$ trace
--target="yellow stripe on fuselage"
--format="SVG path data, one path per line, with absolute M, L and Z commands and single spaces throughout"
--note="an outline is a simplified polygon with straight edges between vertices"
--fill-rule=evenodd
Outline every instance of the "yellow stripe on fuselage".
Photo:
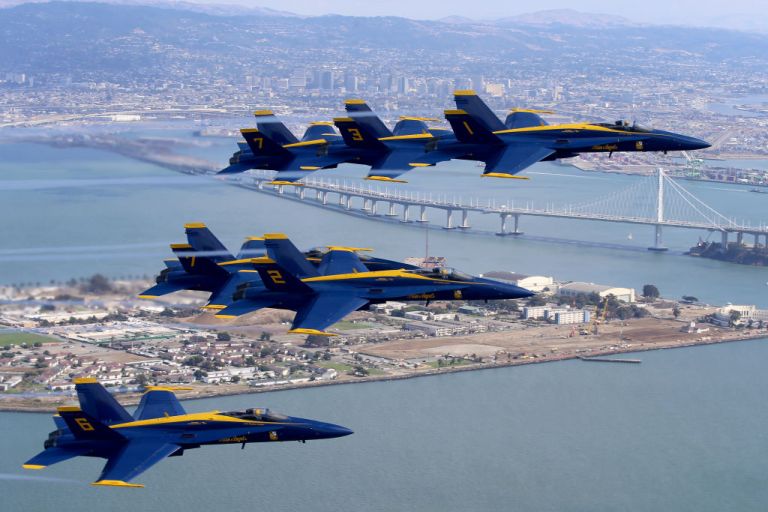
M 641 135 L 645 136 L 654 134 L 644 132 L 641 133 L 615 129 L 586 123 L 570 123 L 572 124 L 550 125 L 545 125 L 529 127 L 501 130 L 492 132 L 495 134 L 520 133 L 533 132 L 541 132 L 567 130 L 590 131 L 595 131 L 613 133 L 617 133 L 629 136 L 637 135 Z

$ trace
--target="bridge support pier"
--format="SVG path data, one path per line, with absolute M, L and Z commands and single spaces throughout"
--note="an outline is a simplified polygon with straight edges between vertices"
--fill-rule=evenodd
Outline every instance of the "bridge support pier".
M 284 194 L 284 186 L 282 185 L 278 185 L 277 187 L 277 191 L 280 195 Z
M 753 234 L 754 238 L 754 247 L 755 249 L 758 248 L 759 244 L 759 234 L 755 233 Z
M 297 187 L 298 189 L 298 195 L 301 200 L 304 200 L 305 196 L 305 192 L 306 192 L 304 187 Z
M 737 246 L 740 247 L 742 246 L 743 242 L 743 232 L 738 232 L 737 235 Z
M 420 216 L 418 220 L 418 222 L 428 222 L 428 220 L 426 214 L 426 206 L 420 206 Z
M 371 200 L 371 203 L 369 215 L 374 216 L 376 215 L 377 201 L 375 200 Z
M 351 208 L 351 201 L 352 197 L 351 195 L 347 195 L 346 197 L 345 195 L 345 200 L 344 207 L 346 210 L 350 210 Z
M 339 207 L 343 207 L 345 204 L 345 200 L 346 196 L 344 194 L 340 194 L 339 197 Z
M 461 229 L 468 229 L 471 227 L 468 221 L 468 210 L 464 209 L 460 211 L 462 212 L 462 218 L 461 223 L 459 227 Z
M 655 224 L 655 231 L 654 246 L 648 248 L 648 250 L 652 251 L 661 252 L 669 250 L 665 246 L 664 248 L 662 237 L 662 226 L 659 224 Z
M 452 223 L 453 210 L 449 209 L 445 211 L 447 215 L 446 218 L 446 224 L 443 229 L 447 229 L 449 230 L 454 229 L 453 222 Z
M 721 234 L 721 245 L 723 249 L 727 249 L 728 243 L 728 232 L 724 230 Z
M 395 209 L 395 203 L 391 201 L 390 200 L 388 211 L 386 215 L 392 217 L 397 216 Z
M 364 198 L 363 201 L 363 205 L 362 210 L 365 212 L 370 212 L 371 208 L 370 206 L 371 200 L 367 198 Z
M 403 209 L 401 222 L 405 223 L 409 223 L 410 222 L 409 218 L 409 214 L 410 206 L 407 204 L 403 204 Z

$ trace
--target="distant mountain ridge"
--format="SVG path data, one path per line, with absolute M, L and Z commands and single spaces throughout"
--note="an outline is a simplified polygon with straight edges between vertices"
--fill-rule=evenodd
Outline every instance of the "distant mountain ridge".
M 764 63 L 768 54 L 768 36 L 724 30 L 638 25 L 618 17 L 595 15 L 576 15 L 571 11 L 556 11 L 532 21 L 529 15 L 507 18 L 490 23 L 459 19 L 430 21 L 391 17 L 356 17 L 332 15 L 305 18 L 274 10 L 241 10 L 224 15 L 181 9 L 186 3 L 166 3 L 160 6 L 58 1 L 47 3 L 28 3 L 0 10 L 0 71 L 32 73 L 60 73 L 93 77 L 126 76 L 145 77 L 153 74 L 192 73 L 195 68 L 214 67 L 240 75 L 257 73 L 261 70 L 340 63 L 375 66 L 383 56 L 414 68 L 427 66 L 444 75 L 457 72 L 510 74 L 520 72 L 520 65 L 558 68 L 559 72 L 577 72 L 583 66 L 605 65 L 613 69 L 636 69 L 632 62 L 653 62 L 656 58 L 734 63 L 742 62 Z

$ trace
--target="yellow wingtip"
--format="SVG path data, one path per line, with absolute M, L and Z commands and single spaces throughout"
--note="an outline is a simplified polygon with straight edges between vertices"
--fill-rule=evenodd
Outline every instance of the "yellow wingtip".
M 531 178 L 524 176 L 519 176 L 506 173 L 490 172 L 492 173 L 486 173 L 481 176 L 484 177 L 503 178 L 510 179 L 528 180 Z
M 213 304 L 208 304 L 201 307 L 201 309 L 219 310 L 224 309 L 228 306 L 225 305 Z
M 339 336 L 336 334 L 318 330 L 314 329 L 300 328 L 296 328 L 298 329 L 293 329 L 288 331 L 289 334 L 298 334 L 313 335 L 328 336 L 328 337 L 335 336 Z
M 154 299 L 158 297 L 159 296 L 153 295 L 141 294 L 143 295 L 138 295 L 138 298 L 143 299 Z
M 83 384 L 98 383 L 97 379 L 93 377 L 83 377 L 79 378 L 76 378 L 73 380 L 74 384 Z
M 215 317 L 217 318 L 226 319 L 230 319 L 237 318 L 237 316 L 236 315 L 222 314 L 216 314 Z
M 143 484 L 139 484 L 129 483 L 124 481 L 118 480 L 100 480 L 91 484 L 91 485 L 96 486 L 112 486 L 134 488 L 143 488 L 144 486 Z
M 363 179 L 373 181 L 379 181 L 393 183 L 409 183 L 406 181 L 383 176 L 369 176 Z
M 22 467 L 23 469 L 34 470 L 40 470 L 46 468 L 46 466 L 44 465 L 30 464 L 23 464 Z

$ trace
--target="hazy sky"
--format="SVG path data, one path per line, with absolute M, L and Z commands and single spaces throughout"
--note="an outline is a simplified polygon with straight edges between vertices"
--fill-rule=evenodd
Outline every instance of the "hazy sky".
M 474 18 L 495 18 L 549 9 L 570 8 L 582 11 L 620 15 L 635 21 L 654 23 L 735 26 L 757 30 L 768 31 L 768 0 L 616 0 L 609 2 L 602 0 L 538 0 L 534 2 L 526 2 L 511 0 L 387 0 L 383 1 L 357 0 L 281 0 L 277 1 L 253 0 L 190 0 L 202 3 L 242 3 L 312 15 L 332 13 L 354 15 L 393 15 L 421 19 L 433 19 L 453 15 L 459 15 Z

